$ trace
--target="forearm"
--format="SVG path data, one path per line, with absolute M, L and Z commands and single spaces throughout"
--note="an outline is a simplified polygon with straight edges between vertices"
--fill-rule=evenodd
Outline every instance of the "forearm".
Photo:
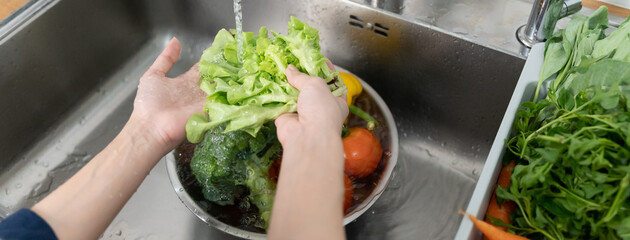
M 154 166 L 169 148 L 152 136 L 146 124 L 136 120 L 132 117 L 119 134 L 102 152 L 97 155 L 75 175 L 44 199 L 35 205 L 32 209 L 48 222 L 60 239 L 96 239 L 105 229 L 136 190 Z
M 316 138 L 303 137 L 299 139 L 312 139 L 312 142 L 291 143 L 284 147 L 283 161 L 277 189 L 269 234 L 270 239 L 343 239 L 345 235 L 343 225 L 343 200 L 344 196 L 343 177 L 343 149 L 339 134 L 332 134 L 313 133 L 321 135 Z

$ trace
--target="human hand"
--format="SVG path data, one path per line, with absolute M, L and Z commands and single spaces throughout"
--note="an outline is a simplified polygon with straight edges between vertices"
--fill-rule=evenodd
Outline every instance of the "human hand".
M 294 138 L 300 139 L 301 134 L 305 132 L 322 133 L 331 133 L 341 136 L 341 127 L 348 114 L 348 108 L 345 99 L 345 95 L 338 97 L 334 97 L 331 93 L 328 87 L 322 79 L 299 72 L 294 66 L 290 65 L 285 72 L 289 83 L 300 91 L 297 108 L 297 113 L 287 113 L 278 117 L 275 122 L 277 128 L 278 138 L 283 145 L 290 142 L 294 142 Z M 333 69 L 332 64 L 328 62 L 329 67 Z
M 188 72 L 174 78 L 169 78 L 165 76 L 178 59 L 181 49 L 180 42 L 174 37 L 168 44 L 152 65 L 140 79 L 137 94 L 134 103 L 134 108 L 131 119 L 149 125 L 148 129 L 154 131 L 152 134 L 167 147 L 171 149 L 185 139 L 185 125 L 188 118 L 194 113 L 203 111 L 202 107 L 204 106 L 206 94 L 199 88 L 198 83 L 200 78 L 200 74 L 195 64 Z
M 269 239 L 344 239 L 343 218 L 344 181 L 343 177 L 344 161 L 341 134 L 342 125 L 348 113 L 346 96 L 334 97 L 325 82 L 320 78 L 309 76 L 300 72 L 293 66 L 289 66 L 285 72 L 289 83 L 300 91 L 297 104 L 297 113 L 287 113 L 282 115 L 275 120 L 278 138 L 283 147 L 282 162 L 268 235 Z

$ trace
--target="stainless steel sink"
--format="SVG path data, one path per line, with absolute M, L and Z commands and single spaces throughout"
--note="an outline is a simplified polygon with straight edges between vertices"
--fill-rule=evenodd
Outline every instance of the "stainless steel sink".
M 391 109 L 398 126 L 400 138 L 400 154 L 397 168 L 387 190 L 369 211 L 346 228 L 348 239 L 448 239 L 454 236 L 461 218 L 456 210 L 465 209 L 524 62 L 520 55 L 431 25 L 399 13 L 348 0 L 245 0 L 243 4 L 245 31 L 256 31 L 262 24 L 282 32 L 292 14 L 320 30 L 322 50 L 334 63 L 351 71 L 365 80 L 380 94 Z M 175 76 L 183 72 L 196 62 L 219 29 L 234 27 L 231 1 L 197 0 L 93 0 L 39 0 L 39 4 L 29 4 L 30 9 L 0 25 L 0 166 L 0 218 L 23 207 L 30 207 L 62 183 L 101 150 L 119 131 L 130 114 L 138 79 L 172 36 L 178 37 L 184 45 L 181 58 L 169 75 Z M 228 239 L 232 237 L 205 225 L 179 201 L 168 179 L 164 163 L 159 163 L 107 230 L 101 239 Z M 526 18 L 529 8 L 521 10 Z

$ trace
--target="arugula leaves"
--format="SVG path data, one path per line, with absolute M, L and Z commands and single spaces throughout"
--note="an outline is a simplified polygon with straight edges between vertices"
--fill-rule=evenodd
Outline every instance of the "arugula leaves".
M 535 239 L 630 239 L 630 24 L 627 20 L 609 36 L 605 36 L 604 31 L 607 26 L 607 9 L 603 6 L 589 17 L 577 15 L 572 19 L 564 30 L 558 30 L 546 44 L 545 57 L 536 95 L 532 102 L 523 103 L 514 124 L 514 135 L 507 143 L 509 153 L 518 158 L 511 180 L 512 184 L 506 188 L 498 187 L 496 193 L 500 201 L 512 200 L 518 205 L 510 231 Z M 547 79 L 553 78 L 546 97 L 538 101 L 538 93 Z

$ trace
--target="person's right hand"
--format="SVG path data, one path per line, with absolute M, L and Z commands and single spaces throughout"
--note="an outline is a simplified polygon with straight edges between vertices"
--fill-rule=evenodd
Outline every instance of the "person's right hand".
M 289 83 L 300 91 L 297 108 L 297 113 L 286 113 L 277 118 L 275 122 L 277 129 L 278 137 L 283 146 L 289 143 L 293 143 L 302 137 L 301 135 L 311 133 L 311 130 L 318 134 L 329 133 L 341 136 L 341 128 L 344 121 L 348 114 L 348 109 L 345 95 L 338 97 L 334 97 L 326 84 L 321 78 L 313 77 L 300 72 L 293 65 L 289 65 L 285 72 Z
M 344 184 L 343 174 L 344 166 L 344 157 L 341 135 L 342 125 L 348 113 L 346 96 L 334 97 L 323 79 L 309 76 L 300 72 L 293 66 L 289 66 L 285 73 L 290 84 L 300 90 L 297 106 L 297 113 L 286 113 L 276 119 L 277 135 L 283 147 L 282 161 L 268 235 L 269 239 L 344 239 L 343 216 Z

